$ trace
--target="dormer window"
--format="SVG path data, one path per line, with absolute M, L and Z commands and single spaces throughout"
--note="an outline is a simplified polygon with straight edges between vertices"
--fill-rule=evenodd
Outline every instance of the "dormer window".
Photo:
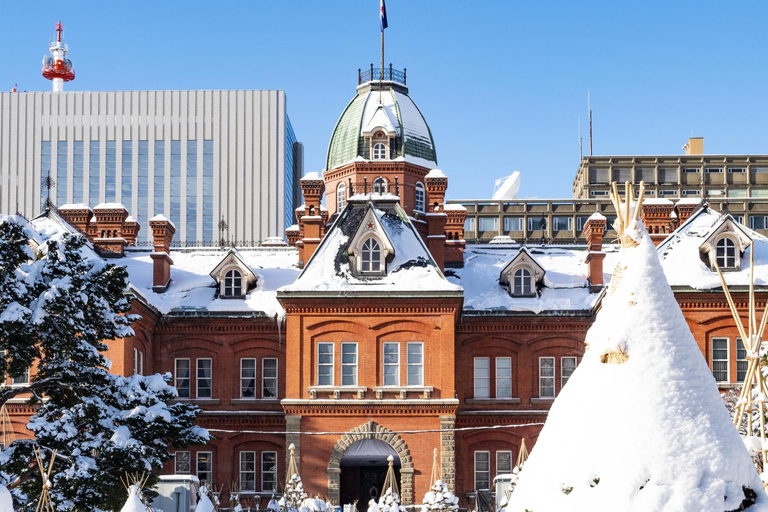
M 414 209 L 423 212 L 425 211 L 425 188 L 424 183 L 418 182 L 415 187 L 415 205 Z
M 242 275 L 238 270 L 232 269 L 226 272 L 221 295 L 224 298 L 239 298 L 243 296 L 242 289 Z
M 716 242 L 716 259 L 718 266 L 722 269 L 731 269 L 736 267 L 736 246 L 733 240 L 727 237 L 724 237 Z
M 532 274 L 527 268 L 519 268 L 514 274 L 512 295 L 521 297 L 534 295 L 533 289 L 534 290 Z
M 365 273 L 368 272 L 380 272 L 382 267 L 381 262 L 381 247 L 377 240 L 372 237 L 365 239 L 362 247 L 361 260 L 361 272 Z
M 383 142 L 379 142 L 374 144 L 373 149 L 373 155 L 372 159 L 386 159 L 386 146 Z
M 374 180 L 372 190 L 373 194 L 385 194 L 387 191 L 387 181 L 383 177 L 379 177 Z
M 337 187 L 336 196 L 337 206 L 336 211 L 341 212 L 346 205 L 346 186 L 344 183 L 340 183 Z

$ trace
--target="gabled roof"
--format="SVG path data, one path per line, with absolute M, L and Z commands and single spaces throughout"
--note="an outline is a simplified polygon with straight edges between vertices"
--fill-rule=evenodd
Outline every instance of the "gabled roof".
M 240 269 L 247 284 L 246 290 L 255 285 L 257 281 L 257 277 L 255 274 L 245 262 L 239 252 L 234 249 L 229 249 L 224 257 L 214 268 L 209 275 L 218 283 L 222 278 L 221 274 L 227 267 L 236 266 Z
M 352 292 L 418 295 L 441 293 L 461 294 L 461 287 L 449 283 L 435 263 L 431 255 L 395 196 L 371 194 L 366 196 L 357 195 L 349 199 L 347 205 L 337 218 L 295 282 L 280 289 L 281 294 L 305 292 L 335 295 Z M 389 240 L 395 253 L 393 259 L 386 264 L 386 274 L 372 278 L 356 276 L 352 270 L 352 263 L 349 252 L 350 245 L 365 219 L 370 219 L 370 215 L 374 216 L 382 232 Z
M 729 214 L 724 214 L 714 226 L 709 235 L 700 247 L 700 250 L 710 250 L 717 240 L 722 234 L 729 233 L 734 235 L 740 241 L 742 250 L 752 244 L 752 240 L 742 228 L 742 226 Z
M 523 265 L 533 267 L 535 275 L 535 280 L 538 284 L 542 280 L 546 271 L 529 252 L 526 247 L 522 247 L 514 258 L 501 270 L 499 280 L 501 284 L 508 285 L 511 271 L 519 265 Z
M 385 250 L 388 254 L 395 255 L 395 248 L 392 242 L 377 215 L 373 203 L 369 202 L 367 210 L 348 246 L 348 253 L 353 254 L 353 248 L 358 247 L 363 238 L 371 234 L 373 234 L 380 238 Z

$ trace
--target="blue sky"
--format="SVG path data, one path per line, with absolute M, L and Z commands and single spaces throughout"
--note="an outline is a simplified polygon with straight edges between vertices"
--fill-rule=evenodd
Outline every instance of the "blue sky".
M 580 116 L 584 153 L 588 153 L 587 90 L 591 90 L 595 154 L 679 154 L 689 135 L 703 136 L 705 153 L 768 154 L 768 33 L 765 29 L 768 4 L 756 2 L 504 1 L 452 1 L 387 0 L 386 61 L 398 69 L 407 68 L 410 93 L 428 121 L 436 142 L 439 166 L 449 175 L 448 197 L 456 199 L 490 198 L 494 180 L 517 170 L 522 173 L 521 197 L 569 198 L 579 156 L 577 121 Z M 298 137 L 305 145 L 305 172 L 321 170 L 333 125 L 356 89 L 357 69 L 379 61 L 378 0 L 302 1 L 201 2 L 6 2 L 0 22 L 0 89 L 9 90 L 17 82 L 20 90 L 50 90 L 50 83 L 40 76 L 40 63 L 58 18 L 64 23 L 77 78 L 66 90 L 222 89 L 285 89 L 289 114 Z

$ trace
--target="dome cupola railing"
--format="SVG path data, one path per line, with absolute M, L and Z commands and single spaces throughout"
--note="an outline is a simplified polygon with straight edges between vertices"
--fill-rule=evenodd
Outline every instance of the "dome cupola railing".
M 369 69 L 364 70 L 358 69 L 358 85 L 369 82 L 380 81 L 389 81 L 399 83 L 403 85 L 407 85 L 406 80 L 406 71 L 405 67 L 402 71 L 394 69 L 391 63 L 390 63 L 388 68 L 374 68 L 374 64 L 371 64 Z

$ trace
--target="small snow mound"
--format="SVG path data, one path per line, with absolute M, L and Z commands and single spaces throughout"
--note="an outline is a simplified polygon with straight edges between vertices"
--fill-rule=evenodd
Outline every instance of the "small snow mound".
M 427 178 L 446 178 L 445 174 L 442 170 L 438 169 L 433 169 L 424 177 Z

